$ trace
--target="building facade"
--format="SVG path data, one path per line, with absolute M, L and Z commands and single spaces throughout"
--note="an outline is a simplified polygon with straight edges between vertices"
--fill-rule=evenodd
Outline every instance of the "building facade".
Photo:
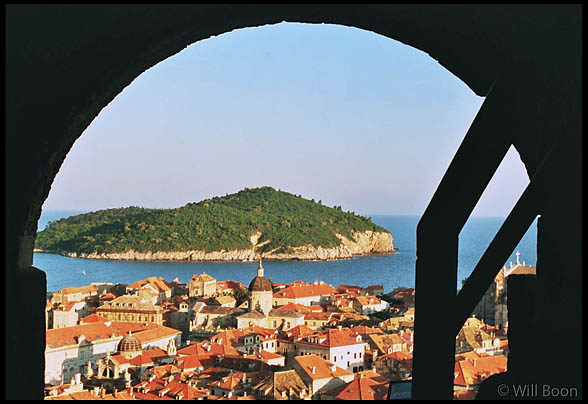
M 120 321 L 142 323 L 151 323 L 161 325 L 163 324 L 163 313 L 161 307 L 155 305 L 138 296 L 133 296 L 125 295 L 117 298 L 101 306 L 96 310 L 96 314 L 112 321 Z
M 188 296 L 192 297 L 213 296 L 216 292 L 216 279 L 209 275 L 205 273 L 198 275 L 194 275 L 190 281 L 189 286 L 189 291 Z

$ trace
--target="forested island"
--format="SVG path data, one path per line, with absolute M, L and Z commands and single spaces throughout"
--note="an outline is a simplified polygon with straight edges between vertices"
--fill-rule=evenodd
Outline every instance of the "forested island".
M 387 230 L 373 223 L 370 218 L 343 211 L 340 206 L 330 207 L 324 206 L 321 201 L 309 200 L 297 195 L 267 187 L 247 188 L 234 194 L 208 199 L 173 209 L 151 209 L 136 207 L 109 209 L 73 216 L 49 223 L 46 229 L 37 233 L 35 252 L 54 252 L 73 257 L 96 258 L 102 259 L 219 261 L 252 260 L 262 256 L 266 259 L 327 259 L 348 258 L 356 255 L 393 253 L 392 236 Z

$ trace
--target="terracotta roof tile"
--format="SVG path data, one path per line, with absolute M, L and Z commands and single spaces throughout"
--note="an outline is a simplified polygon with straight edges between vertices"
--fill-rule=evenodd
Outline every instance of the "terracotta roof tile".
M 329 285 L 323 284 L 316 285 L 310 284 L 311 285 L 292 286 L 280 291 L 274 293 L 273 298 L 288 298 L 292 299 L 310 297 L 317 296 L 332 295 L 338 293 L 335 289 Z
M 202 354 L 196 354 L 198 355 L 183 356 L 176 358 L 175 363 L 177 367 L 183 371 L 190 369 L 202 369 L 214 366 L 214 360 L 210 355 Z
M 80 321 L 82 324 L 86 324 L 93 323 L 102 322 L 104 323 L 109 321 L 109 320 L 103 317 L 96 314 L 91 314 L 81 319 Z
M 293 303 L 289 303 L 287 304 L 279 307 L 274 310 L 281 311 L 286 310 L 299 312 L 303 313 L 307 313 L 311 311 L 310 307 L 298 304 Z
M 346 346 L 350 345 L 365 344 L 361 336 L 350 329 L 334 330 L 336 329 L 330 329 L 303 338 L 299 343 L 318 345 L 328 347 Z
M 133 334 L 142 344 L 145 344 L 162 338 L 169 337 L 176 335 L 181 334 L 181 331 L 168 327 L 164 326 L 158 326 L 157 328 L 140 331 Z
M 358 296 L 360 297 L 355 297 L 355 299 L 360 305 L 364 306 L 373 305 L 377 305 L 381 304 L 381 300 L 374 296 Z
M 294 359 L 300 367 L 311 379 L 316 380 L 328 378 L 333 378 L 352 375 L 353 373 L 340 367 L 336 366 L 316 355 L 312 354 L 313 355 L 296 356 Z
M 503 355 L 497 356 L 489 356 L 485 357 L 468 359 L 456 361 L 454 371 L 454 385 L 467 386 L 478 385 L 486 378 L 494 374 L 505 372 L 507 369 L 507 358 Z
M 368 377 L 364 377 L 360 374 L 357 373 L 353 381 L 323 392 L 323 395 L 331 395 L 340 400 L 385 400 L 388 392 L 389 382 L 385 382 L 377 381 Z

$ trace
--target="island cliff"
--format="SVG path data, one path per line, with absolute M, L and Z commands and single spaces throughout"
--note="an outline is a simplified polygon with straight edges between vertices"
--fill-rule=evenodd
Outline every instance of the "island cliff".
M 211 261 L 251 261 L 261 256 L 270 260 L 324 260 L 350 258 L 358 255 L 395 253 L 391 234 L 367 218 L 348 212 L 343 212 L 340 207 L 331 208 L 314 201 L 268 187 L 248 188 L 235 194 L 209 199 L 174 209 L 145 209 L 136 207 L 106 210 L 75 216 L 50 223 L 46 229 L 38 233 L 35 252 L 52 252 L 76 258 L 123 260 Z

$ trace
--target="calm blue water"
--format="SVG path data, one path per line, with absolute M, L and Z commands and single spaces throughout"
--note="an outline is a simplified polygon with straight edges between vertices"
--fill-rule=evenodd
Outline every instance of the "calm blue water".
M 399 286 L 414 287 L 416 254 L 416 228 L 419 216 L 372 216 L 372 220 L 390 231 L 393 237 L 397 253 L 389 256 L 369 256 L 350 259 L 324 262 L 282 262 L 270 261 L 264 262 L 265 276 L 273 279 L 274 282 L 287 283 L 297 280 L 309 281 L 322 280 L 336 287 L 341 284 L 352 284 L 362 286 L 374 284 L 383 284 L 386 293 Z M 47 291 L 55 291 L 65 287 L 87 285 L 93 282 L 129 283 L 152 276 L 160 276 L 169 281 L 177 277 L 181 281 L 188 283 L 193 274 L 205 272 L 220 280 L 235 280 L 247 285 L 256 274 L 257 262 L 243 263 L 146 262 L 94 260 L 69 258 L 54 254 L 34 253 L 34 265 L 47 273 Z M 460 235 L 458 275 L 458 288 L 461 287 L 461 280 L 469 275 L 502 224 L 504 218 L 490 218 L 474 217 L 469 220 Z M 532 265 L 536 264 L 536 221 L 508 260 L 516 261 L 514 254 L 518 249 L 521 253 L 520 260 Z M 43 213 L 39 221 L 38 230 L 44 229 L 49 221 L 81 213 L 84 211 L 49 211 Z M 82 270 L 86 271 L 86 276 L 82 276 Z

